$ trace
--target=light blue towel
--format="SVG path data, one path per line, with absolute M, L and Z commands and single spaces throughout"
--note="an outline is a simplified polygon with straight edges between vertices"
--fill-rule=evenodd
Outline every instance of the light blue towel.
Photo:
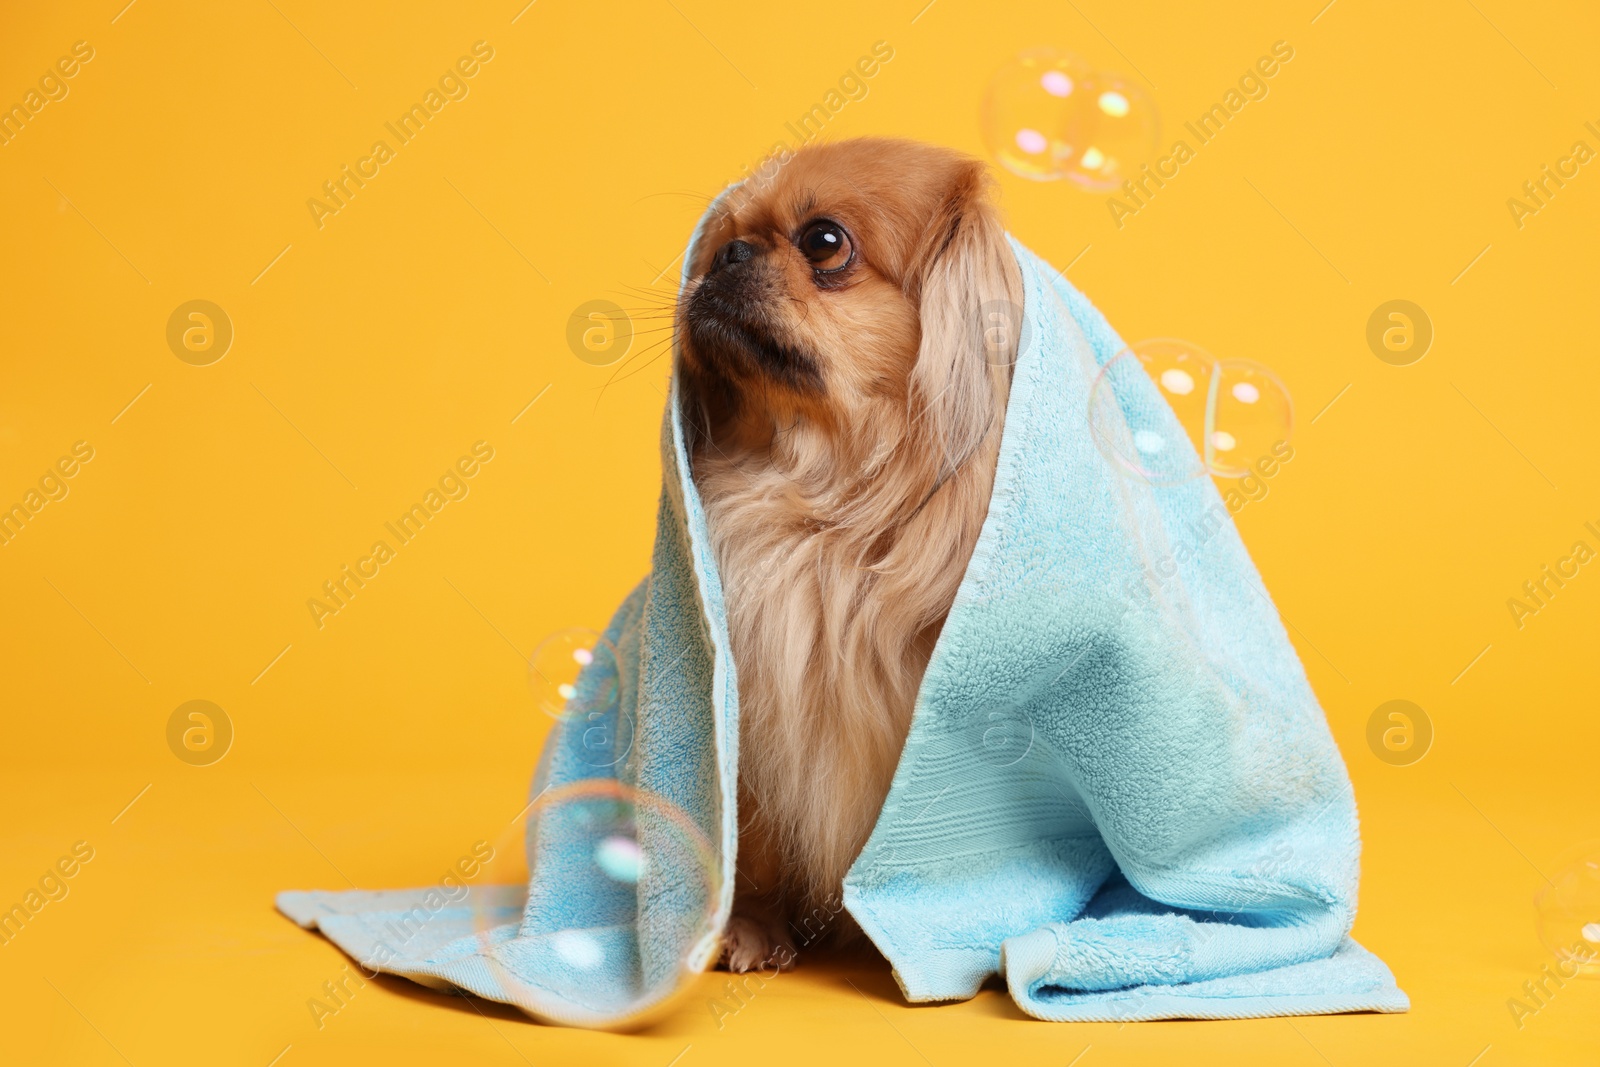
M 1359 841 L 1353 795 L 1341 757 L 1269 596 L 1209 478 L 1158 488 L 1128 477 L 1098 451 L 1089 428 L 1090 387 L 1098 371 L 1123 345 L 1099 313 L 1055 271 L 1013 240 L 1025 284 L 1026 313 L 989 514 L 921 687 L 909 738 L 874 833 L 845 880 L 843 904 L 890 961 L 906 998 L 917 1002 L 968 998 L 999 972 L 1022 1010 L 1041 1019 L 1114 1021 L 1407 1010 L 1408 1002 L 1383 963 L 1348 937 L 1356 905 Z M 688 462 L 676 380 L 662 429 L 664 481 L 651 574 L 621 606 L 609 629 L 621 670 L 599 660 L 579 679 L 578 706 L 614 685 L 621 698 L 569 717 L 548 741 L 537 789 L 610 776 L 681 808 L 711 844 L 722 878 L 712 891 L 692 871 L 655 864 L 631 887 L 577 883 L 586 867 L 556 819 L 529 828 L 531 886 L 472 890 L 472 898 L 425 907 L 425 892 L 280 894 L 284 914 L 323 933 L 367 966 L 513 1003 L 546 1020 L 579 1025 L 624 1024 L 666 1004 L 683 970 L 716 963 L 716 930 L 731 908 L 735 873 L 738 700 L 721 586 Z M 1135 367 L 1115 378 L 1115 410 L 1097 412 L 1097 427 L 1124 440 L 1143 426 L 1184 441 L 1155 385 Z M 594 759 L 593 738 L 628 738 L 626 758 Z M 429 921 L 397 945 L 395 920 L 423 908 Z M 564 950 L 575 931 L 587 938 L 581 960 Z

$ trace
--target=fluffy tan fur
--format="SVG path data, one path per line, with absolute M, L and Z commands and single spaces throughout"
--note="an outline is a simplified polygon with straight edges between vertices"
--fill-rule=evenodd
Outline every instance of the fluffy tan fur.
M 694 443 L 692 461 L 724 587 L 740 696 L 739 879 L 725 963 L 736 970 L 793 963 L 794 947 L 786 929 L 797 916 L 827 914 L 835 936 L 855 933 L 837 904 L 842 879 L 872 830 L 904 744 L 918 687 L 987 512 L 1022 304 L 1021 283 L 980 163 L 944 149 L 898 141 L 860 140 L 805 149 L 730 195 L 705 226 L 677 312 L 680 367 Z M 796 244 L 817 218 L 837 223 L 848 234 L 852 259 L 844 268 L 821 273 Z M 737 240 L 746 259 L 717 255 Z

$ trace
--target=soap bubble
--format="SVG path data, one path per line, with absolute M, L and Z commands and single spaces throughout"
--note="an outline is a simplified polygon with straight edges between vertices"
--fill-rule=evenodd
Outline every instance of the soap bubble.
M 547 715 L 562 721 L 567 732 L 564 751 L 573 759 L 588 769 L 628 771 L 626 762 L 633 750 L 635 727 L 633 708 L 621 705 L 620 694 L 623 664 L 614 645 L 600 634 L 583 628 L 569 628 L 554 633 L 541 642 L 529 659 L 529 678 L 537 706 Z
M 599 633 L 584 628 L 568 628 L 553 633 L 540 643 L 529 658 L 529 680 L 539 709 L 553 718 L 560 718 L 569 713 L 569 705 L 577 695 L 580 672 L 592 664 L 600 664 L 595 675 L 608 678 L 609 691 L 598 694 L 588 702 L 604 706 L 615 702 L 615 682 L 618 659 L 616 648 Z
M 1175 485 L 1209 472 L 1225 479 L 1245 476 L 1263 457 L 1272 457 L 1293 435 L 1293 405 L 1285 385 L 1268 367 L 1245 359 L 1218 360 L 1198 346 L 1175 338 L 1144 340 L 1117 354 L 1102 367 L 1090 391 L 1090 428 L 1098 447 L 1120 469 L 1154 485 Z M 1145 377 L 1165 404 L 1153 403 Z
M 1105 192 L 1118 187 L 1123 180 L 1138 173 L 1141 164 L 1156 156 L 1159 122 L 1155 106 L 1143 89 L 1128 79 L 1108 72 L 1096 72 L 1089 81 L 1079 106 L 1071 112 L 1064 139 L 1077 149 L 1066 158 L 1062 171 L 1066 178 L 1090 191 Z
M 1160 123 L 1154 104 L 1141 87 L 1116 73 L 1095 71 L 1077 56 L 1047 48 L 1026 50 L 991 76 L 980 109 L 980 127 L 989 152 L 1001 165 L 1020 177 L 1041 181 L 1067 179 L 1094 192 L 1112 189 L 1155 154 Z
M 991 154 L 1002 166 L 1021 177 L 1042 181 L 1060 179 L 1077 150 L 1066 138 L 1074 125 L 1073 112 L 1083 109 L 1091 69 L 1077 57 L 1050 49 L 1034 49 L 1021 54 L 993 75 L 987 87 L 980 111 L 981 131 Z
M 506 884 L 480 886 L 473 890 L 475 953 L 494 981 L 502 999 L 538 1016 L 560 1010 L 563 1022 L 597 1026 L 635 1025 L 665 1011 L 692 986 L 692 978 L 720 959 L 717 918 L 722 871 L 706 828 L 664 798 L 610 779 L 591 779 L 543 789 L 496 841 L 492 878 Z M 644 953 L 633 932 L 639 925 L 653 930 L 651 944 Z M 540 882 L 531 898 L 517 890 Z
M 1570 860 L 1535 897 L 1538 932 L 1543 943 L 1559 959 L 1562 972 L 1569 975 L 1576 973 L 1588 977 L 1600 977 L 1600 839 L 1575 848 L 1566 858 Z
M 1218 362 L 1202 348 L 1174 338 L 1142 341 L 1122 351 L 1104 365 L 1092 386 L 1090 400 L 1090 427 L 1097 447 L 1122 470 L 1156 485 L 1174 485 L 1205 474 L 1205 466 L 1191 443 L 1204 439 L 1209 399 Z M 1153 402 L 1148 395 L 1147 376 L 1164 404 Z
M 1205 461 L 1212 474 L 1227 478 L 1242 477 L 1250 473 L 1257 461 L 1274 456 L 1274 447 L 1287 443 L 1293 431 L 1293 407 L 1286 387 L 1269 368 L 1248 360 L 1235 359 L 1220 362 L 1215 377 L 1215 394 L 1206 438 Z

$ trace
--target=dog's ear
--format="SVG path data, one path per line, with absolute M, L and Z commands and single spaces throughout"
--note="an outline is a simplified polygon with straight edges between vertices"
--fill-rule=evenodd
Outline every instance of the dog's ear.
M 990 192 L 991 181 L 983 164 L 973 159 L 958 165 L 949 192 L 929 226 L 919 259 L 920 347 L 911 378 L 912 417 L 923 419 L 944 453 L 941 477 L 947 476 L 974 455 L 989 436 L 999 432 L 1023 323 L 1023 290 L 1020 272 Z

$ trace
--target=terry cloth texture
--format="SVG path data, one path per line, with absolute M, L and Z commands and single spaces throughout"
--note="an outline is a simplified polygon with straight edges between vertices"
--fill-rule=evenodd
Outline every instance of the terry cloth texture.
M 1356 908 L 1359 838 L 1351 784 L 1320 708 L 1263 584 L 1209 478 L 1160 487 L 1129 476 L 1096 448 L 1089 425 L 1092 382 L 1123 345 L 1098 311 L 1057 272 L 1012 240 L 1025 283 L 1024 325 L 988 517 L 919 691 L 909 737 L 874 832 L 845 880 L 844 905 L 888 959 L 908 1000 L 967 999 L 998 972 L 1023 1011 L 1047 1021 L 1224 1018 L 1408 1009 L 1385 964 L 1348 937 Z M 616 1026 L 662 1006 L 692 969 L 711 966 L 733 900 L 739 703 L 722 592 L 689 462 L 676 380 L 662 426 L 663 485 L 651 574 L 622 604 L 606 634 L 619 651 L 585 670 L 571 712 L 549 738 L 535 790 L 607 778 L 671 804 L 706 840 L 721 880 L 702 877 L 684 848 L 666 848 L 667 819 L 639 817 L 638 835 L 648 863 L 634 885 L 601 880 L 558 813 L 529 823 L 529 885 L 473 889 L 467 899 L 425 905 L 425 892 L 283 892 L 278 908 L 305 927 L 316 927 L 365 966 L 515 1004 L 546 1021 Z M 1114 410 L 1095 412 L 1097 428 L 1128 439 L 1141 426 L 1188 447 L 1156 386 L 1135 367 L 1113 377 Z M 394 919 L 423 912 L 428 920 L 403 941 L 394 937 Z

